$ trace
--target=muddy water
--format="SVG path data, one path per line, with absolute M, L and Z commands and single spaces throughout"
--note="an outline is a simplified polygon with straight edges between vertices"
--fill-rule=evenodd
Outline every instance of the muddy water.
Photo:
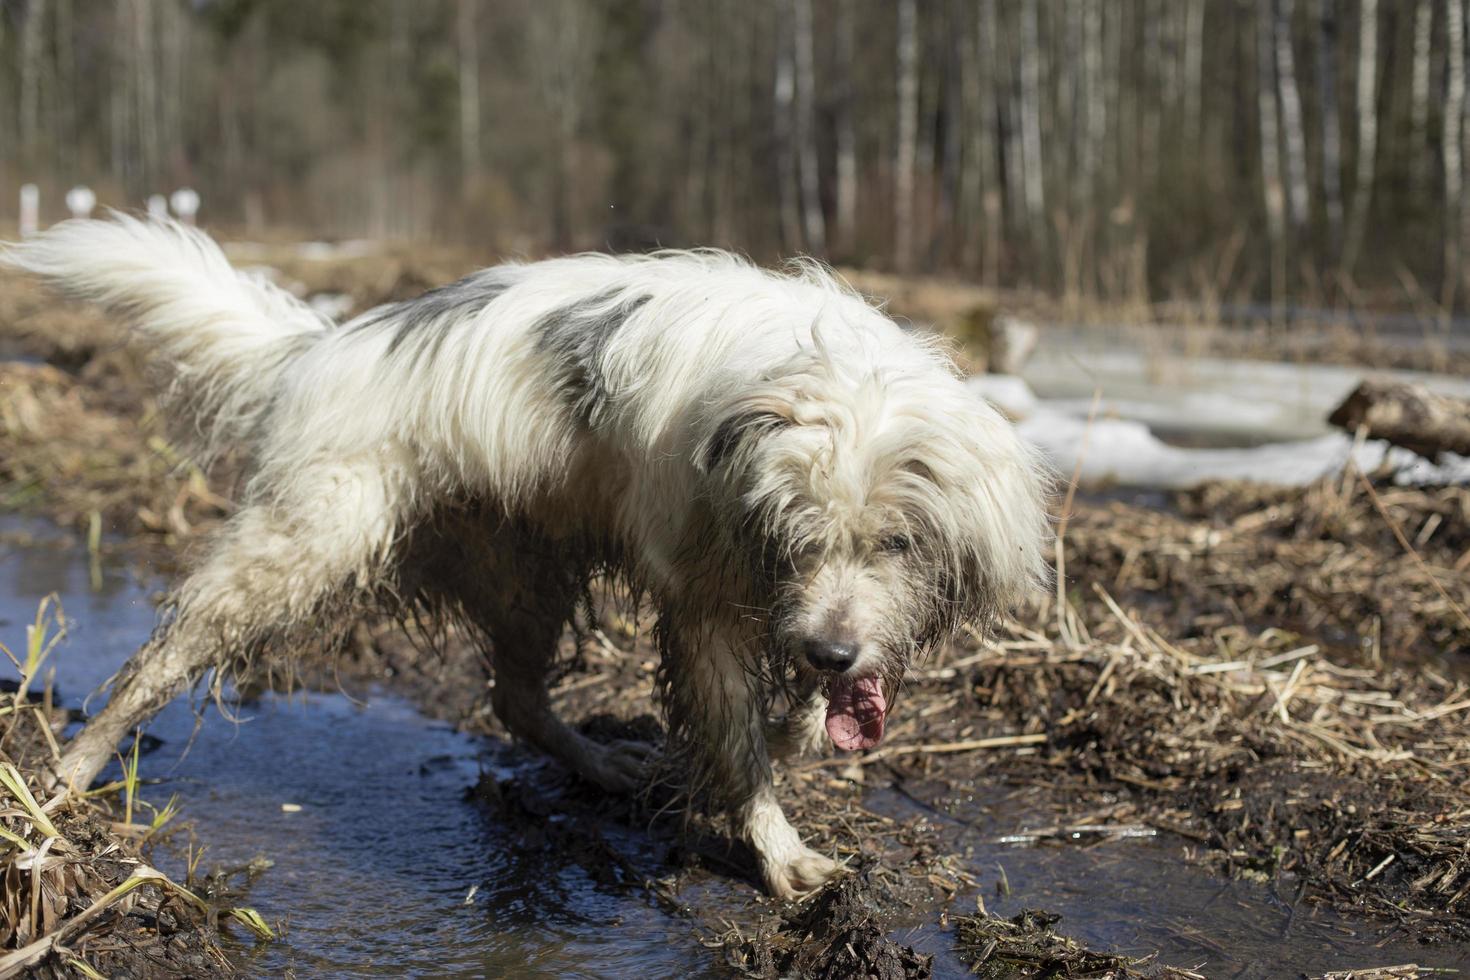
M 1386 924 L 1347 918 L 1297 901 L 1292 879 L 1266 885 L 1208 876 L 1189 864 L 1189 841 L 1171 834 L 1109 839 L 1086 835 L 1051 837 L 1028 844 L 1008 842 L 1028 829 L 1049 828 L 1053 818 L 1014 799 L 1014 790 L 989 790 L 982 799 L 947 796 L 942 788 L 919 787 L 870 793 L 865 802 L 871 809 L 897 817 L 912 815 L 916 806 L 932 816 L 936 832 L 966 858 L 966 866 L 984 883 L 977 896 L 990 912 L 1009 917 L 1028 907 L 1062 914 L 1059 930 L 1090 947 L 1198 971 L 1206 976 L 1260 980 L 1406 963 L 1460 969 L 1470 968 L 1470 946 L 1428 947 L 1396 938 Z M 927 929 L 905 940 L 928 953 L 946 951 L 950 938 Z M 956 908 L 976 902 L 975 892 L 958 898 Z
M 715 955 L 698 944 L 691 920 L 658 909 L 638 894 L 601 889 L 574 860 L 524 845 L 523 837 L 465 798 L 483 771 L 540 765 L 426 719 L 404 701 L 382 691 L 362 705 L 339 693 L 267 697 L 244 707 L 237 725 L 208 710 L 199 729 L 189 704 L 171 705 L 149 730 L 165 743 L 145 760 L 146 799 L 161 804 L 175 793 L 206 854 L 202 867 L 240 866 L 260 857 L 274 863 L 254 879 L 243 900 L 288 927 L 282 941 L 240 950 L 248 974 L 262 976 L 480 976 L 652 977 L 726 975 Z M 1454 968 L 1470 965 L 1470 949 L 1407 945 L 1375 926 L 1294 906 L 1290 882 L 1273 887 L 1211 878 L 1187 865 L 1184 840 L 1172 837 L 1018 846 L 999 839 L 1047 821 L 996 790 L 957 799 L 940 786 L 871 791 L 867 804 L 896 818 L 923 815 L 984 883 L 981 895 L 990 909 L 1008 915 L 1030 906 L 1063 914 L 1062 930 L 1092 945 L 1195 969 L 1210 977 L 1272 977 L 1408 962 Z M 19 643 L 41 596 L 60 593 L 73 631 L 54 659 L 58 689 L 74 706 L 124 660 L 153 626 L 152 583 L 104 560 L 95 590 L 86 554 L 76 542 L 42 526 L 0 522 L 0 638 Z M 935 956 L 936 976 L 964 976 L 947 933 L 927 915 L 895 936 Z M 659 873 L 653 845 L 636 829 L 604 827 L 606 841 L 633 865 Z M 684 893 L 683 901 L 743 910 L 744 887 L 714 880 Z M 164 870 L 183 875 L 184 855 L 162 854 Z M 954 911 L 974 909 L 975 894 L 960 895 Z M 996 890 L 1003 868 L 1010 892 Z
M 530 853 L 465 797 L 483 770 L 502 766 L 493 749 L 419 715 L 404 701 L 382 693 L 359 705 L 340 693 L 267 697 L 243 707 L 238 726 L 209 709 L 196 735 L 194 710 L 183 701 L 170 706 L 148 730 L 165 742 L 145 759 L 142 773 L 163 783 L 144 788 L 143 798 L 160 805 L 177 793 L 184 817 L 208 848 L 201 868 L 241 866 L 260 856 L 274 863 L 252 883 L 244 899 L 272 921 L 287 919 L 285 940 L 243 951 L 250 975 L 279 976 L 289 967 L 302 977 L 498 976 L 697 976 L 710 973 L 712 958 L 693 940 L 690 922 L 659 913 L 640 900 L 601 892 L 576 865 Z M 0 541 L 0 638 L 19 643 L 42 595 L 58 592 L 74 628 L 55 656 L 56 686 L 73 706 L 110 674 L 148 634 L 155 620 L 149 588 L 118 567 L 103 565 L 101 591 L 92 591 L 86 553 L 53 537 L 23 548 Z M 163 854 L 159 862 L 167 872 L 183 875 L 183 854 Z M 609 839 L 636 852 L 640 840 L 608 833 Z

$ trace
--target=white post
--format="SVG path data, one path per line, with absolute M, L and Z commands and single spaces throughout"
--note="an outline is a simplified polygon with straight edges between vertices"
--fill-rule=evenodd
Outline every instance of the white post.
M 169 217 L 168 207 L 168 203 L 165 197 L 160 194 L 153 194 L 147 200 L 147 213 L 150 219 L 157 220 L 165 220 Z
M 173 212 L 186 224 L 193 227 L 200 204 L 200 195 L 191 188 L 186 187 L 175 190 L 169 199 Z
M 96 204 L 96 197 L 93 191 L 85 185 L 79 185 L 69 190 L 65 197 L 65 203 L 72 217 L 78 219 L 89 218 Z
M 28 183 L 21 186 L 19 193 L 19 233 L 21 238 L 27 238 L 36 235 L 39 230 L 39 214 L 40 192 L 38 186 L 33 183 Z

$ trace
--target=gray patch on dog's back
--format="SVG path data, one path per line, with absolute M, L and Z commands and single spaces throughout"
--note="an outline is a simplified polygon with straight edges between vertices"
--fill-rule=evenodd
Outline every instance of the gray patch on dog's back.
M 402 350 L 409 354 L 415 367 L 423 360 L 435 358 L 452 328 L 471 318 L 525 278 L 523 267 L 508 265 L 484 269 L 451 283 L 431 289 L 412 299 L 391 304 L 369 314 L 354 327 L 362 330 L 385 327 L 393 332 L 386 352 L 390 358 Z
M 634 313 L 651 299 L 649 294 L 630 295 L 618 300 L 619 291 L 605 291 L 556 309 L 542 317 L 534 327 L 538 350 L 555 358 L 558 379 L 579 418 L 590 427 L 596 422 L 609 393 L 601 368 L 602 356 L 613 336 Z

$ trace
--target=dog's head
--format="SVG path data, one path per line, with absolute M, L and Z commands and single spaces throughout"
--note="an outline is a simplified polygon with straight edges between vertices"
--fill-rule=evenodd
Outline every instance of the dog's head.
M 777 670 L 823 686 L 829 700 L 827 727 L 834 744 L 847 749 L 865 748 L 880 740 L 888 702 L 912 658 L 968 623 L 980 624 L 1038 587 L 1048 575 L 1045 559 L 1047 471 L 1006 420 L 953 376 L 944 357 L 912 337 L 910 343 L 875 354 L 858 346 L 839 352 L 819 343 L 795 356 L 760 384 L 731 392 L 715 404 L 698 451 L 715 499 L 764 609 Z

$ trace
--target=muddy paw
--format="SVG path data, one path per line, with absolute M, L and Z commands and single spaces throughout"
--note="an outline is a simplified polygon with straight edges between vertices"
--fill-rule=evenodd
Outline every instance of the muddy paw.
M 792 859 L 784 863 L 772 863 L 762 862 L 762 871 L 767 888 L 773 896 L 786 900 L 802 898 L 816 891 L 833 878 L 845 871 L 845 865 L 803 846 L 800 852 Z
M 645 785 L 657 753 L 655 747 L 646 743 L 633 741 L 617 741 L 603 745 L 598 745 L 595 756 L 583 773 L 588 779 L 610 793 L 626 794 L 635 792 Z

